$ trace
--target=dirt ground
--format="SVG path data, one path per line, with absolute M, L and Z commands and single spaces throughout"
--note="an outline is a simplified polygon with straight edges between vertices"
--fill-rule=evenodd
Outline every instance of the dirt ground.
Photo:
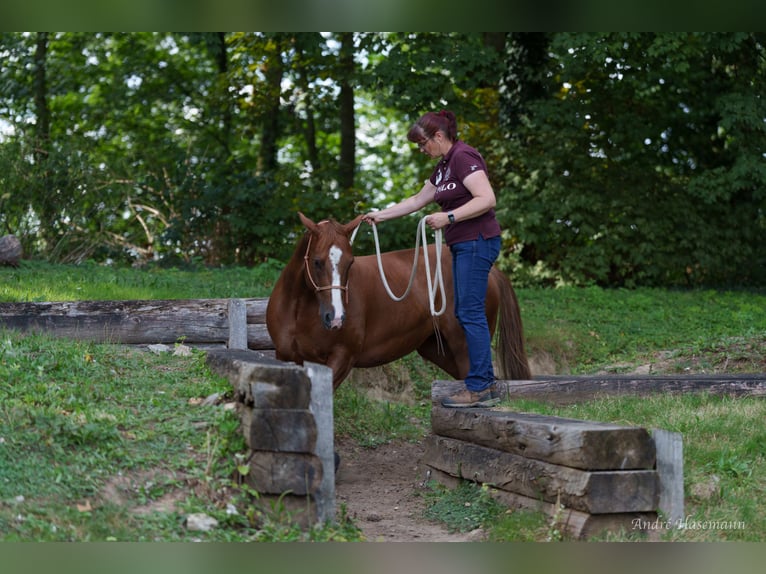
M 483 532 L 451 533 L 442 525 L 430 521 L 424 517 L 425 501 L 423 495 L 426 476 L 420 462 L 424 448 L 422 442 L 415 443 L 398 441 L 372 448 L 363 448 L 348 439 L 336 442 L 336 450 L 342 459 L 336 477 L 336 506 L 345 505 L 348 514 L 370 542 L 445 542 L 478 541 L 483 539 Z

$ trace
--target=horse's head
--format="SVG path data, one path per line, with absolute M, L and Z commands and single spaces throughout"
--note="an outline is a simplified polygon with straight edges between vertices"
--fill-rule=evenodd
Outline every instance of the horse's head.
M 304 257 L 306 282 L 316 293 L 319 303 L 320 318 L 325 328 L 334 330 L 342 328 L 346 314 L 346 305 L 348 301 L 348 282 L 349 272 L 354 260 L 350 239 L 351 234 L 361 221 L 362 214 L 344 226 L 333 220 L 327 220 L 316 223 L 299 212 L 300 220 L 308 231 L 308 238 Z

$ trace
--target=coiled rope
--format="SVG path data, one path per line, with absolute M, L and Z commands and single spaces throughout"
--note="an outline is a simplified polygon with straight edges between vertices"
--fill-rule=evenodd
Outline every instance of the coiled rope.
M 391 299 L 398 302 L 406 298 L 410 293 L 416 273 L 421 243 L 423 252 L 430 309 L 432 317 L 437 317 L 443 314 L 446 309 L 446 295 L 441 264 L 442 238 L 442 229 L 434 229 L 434 239 L 436 259 L 436 267 L 432 277 L 428 249 L 425 216 L 419 220 L 417 228 L 413 263 L 407 287 L 402 295 L 398 296 L 394 294 L 389 284 L 384 271 L 378 233 L 375 223 L 371 223 L 375 246 L 378 268 L 385 290 Z M 436 297 L 438 293 L 441 298 L 441 308 L 436 310 Z M 359 226 L 353 232 L 350 240 L 352 245 Z

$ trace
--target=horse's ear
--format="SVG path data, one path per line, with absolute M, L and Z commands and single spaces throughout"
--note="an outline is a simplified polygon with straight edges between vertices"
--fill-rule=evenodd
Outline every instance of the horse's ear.
M 312 220 L 305 216 L 302 212 L 298 212 L 298 215 L 303 225 L 310 231 L 315 232 L 316 230 L 316 225 Z
M 365 214 L 361 214 L 356 217 L 350 222 L 346 224 L 343 228 L 346 235 L 350 236 L 356 228 L 360 225 L 361 221 Z

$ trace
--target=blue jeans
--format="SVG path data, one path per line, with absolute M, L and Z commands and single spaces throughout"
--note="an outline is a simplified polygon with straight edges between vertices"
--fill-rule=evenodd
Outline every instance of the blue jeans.
M 499 254 L 501 243 L 500 236 L 487 239 L 480 237 L 476 240 L 457 243 L 450 246 L 453 262 L 453 274 L 455 314 L 465 333 L 471 369 L 465 379 L 465 386 L 472 391 L 483 391 L 495 382 L 492 360 L 491 339 L 486 315 L 485 304 L 489 272 Z

